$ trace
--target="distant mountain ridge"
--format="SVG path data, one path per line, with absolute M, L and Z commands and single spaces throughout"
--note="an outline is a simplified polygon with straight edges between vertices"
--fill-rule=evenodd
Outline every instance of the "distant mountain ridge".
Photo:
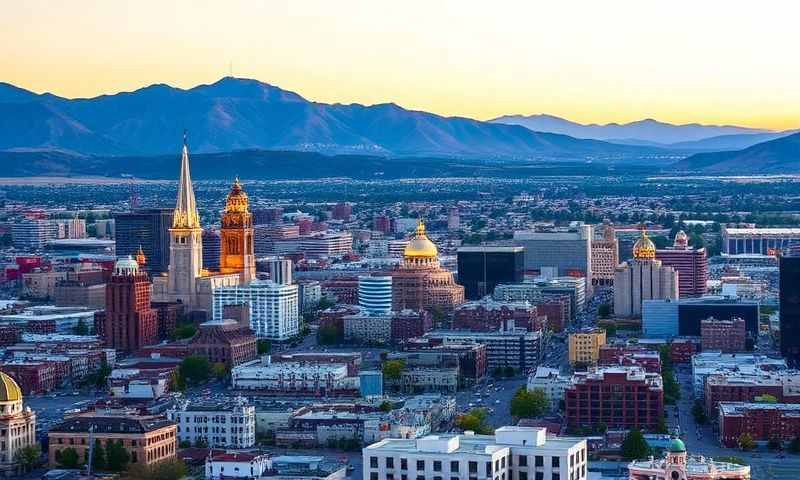
M 459 117 L 444 117 L 426 112 L 409 110 L 391 103 L 368 106 L 357 104 L 328 104 L 308 101 L 296 93 L 254 80 L 225 77 L 215 83 L 182 89 L 158 83 L 133 91 L 91 98 L 67 99 L 50 94 L 36 94 L 9 84 L 0 84 L 0 150 L 10 151 L 23 149 L 54 150 L 101 156 L 162 155 L 178 151 L 182 129 L 188 129 L 192 151 L 196 153 L 227 152 L 250 149 L 309 151 L 331 154 L 357 154 L 399 156 L 437 156 L 527 159 L 562 158 L 571 160 L 618 161 L 664 152 L 652 147 L 620 145 L 594 140 L 576 139 L 566 135 L 535 132 L 521 126 L 497 124 Z
M 726 135 L 757 134 L 770 134 L 777 133 L 770 130 L 726 125 L 704 125 L 695 123 L 680 125 L 671 124 L 652 119 L 647 119 L 623 124 L 613 123 L 603 124 L 582 124 L 548 114 L 526 115 L 506 115 L 488 121 L 495 123 L 523 126 L 535 131 L 564 134 L 577 138 L 592 139 L 613 142 L 646 144 L 651 141 L 653 145 L 668 146 L 682 142 L 695 142 Z
M 717 174 L 777 174 L 800 173 L 800 132 L 755 145 L 742 150 L 721 152 L 701 153 L 693 155 L 673 165 L 672 169 Z

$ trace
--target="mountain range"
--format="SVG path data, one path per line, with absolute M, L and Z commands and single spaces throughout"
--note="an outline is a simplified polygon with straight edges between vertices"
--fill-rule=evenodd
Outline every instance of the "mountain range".
M 254 149 L 286 150 L 394 156 L 425 155 L 455 157 L 514 158 L 520 159 L 557 158 L 577 160 L 607 156 L 616 160 L 650 154 L 659 150 L 648 146 L 617 145 L 595 140 L 576 139 L 566 135 L 535 132 L 520 126 L 488 123 L 461 117 L 445 117 L 421 111 L 408 110 L 392 103 L 367 106 L 356 104 L 328 104 L 308 101 L 296 93 L 254 80 L 226 77 L 212 84 L 183 89 L 157 84 L 134 91 L 83 99 L 68 99 L 49 94 L 37 94 L 9 84 L 0 84 L 0 151 L 53 150 L 95 155 L 155 155 L 173 153 L 179 149 L 182 130 L 188 129 L 192 152 L 207 153 Z
M 703 153 L 696 154 L 674 164 L 671 169 L 716 174 L 779 174 L 800 173 L 800 132 L 791 135 L 757 144 L 741 150 Z
M 746 148 L 754 144 L 788 135 L 795 131 L 780 132 L 762 129 L 725 125 L 705 125 L 697 123 L 678 125 L 648 119 L 622 124 L 614 123 L 602 124 L 582 124 L 549 114 L 527 115 L 508 115 L 489 120 L 493 123 L 519 125 L 535 131 L 564 134 L 577 138 L 601 140 L 613 143 L 657 147 L 665 149 L 682 151 L 725 150 Z

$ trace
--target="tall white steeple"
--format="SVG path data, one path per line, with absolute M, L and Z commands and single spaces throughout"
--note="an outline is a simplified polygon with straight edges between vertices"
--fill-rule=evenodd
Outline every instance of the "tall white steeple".
M 202 233 L 191 180 L 186 134 L 184 131 L 184 141 L 182 151 L 179 183 L 176 205 L 173 216 L 173 223 L 170 229 L 170 260 L 168 272 L 168 293 L 171 299 L 180 301 L 187 305 L 190 311 L 197 306 L 197 278 L 202 275 Z

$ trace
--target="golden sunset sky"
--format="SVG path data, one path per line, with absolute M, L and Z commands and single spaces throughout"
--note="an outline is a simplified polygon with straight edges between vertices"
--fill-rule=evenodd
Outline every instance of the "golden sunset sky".
M 695 122 L 740 125 L 780 129 L 800 127 L 800 3 L 788 1 L 647 0 L 609 1 L 414 1 L 294 1 L 72 0 L 68 1 L 0 0 L 0 80 L 38 92 L 47 91 L 72 98 L 131 90 L 157 82 L 185 88 L 215 81 L 232 70 L 234 76 L 253 78 L 290 90 L 314 101 L 370 104 L 390 101 L 412 109 L 484 119 L 506 114 L 549 113 L 582 122 L 626 122 L 649 117 L 676 123 Z

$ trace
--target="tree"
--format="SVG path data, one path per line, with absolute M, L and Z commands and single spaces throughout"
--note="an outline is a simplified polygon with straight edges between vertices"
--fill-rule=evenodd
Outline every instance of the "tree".
M 661 434 L 665 434 L 669 433 L 665 418 L 662 416 L 659 420 L 656 427 L 655 432 Z
M 170 335 L 173 340 L 184 339 L 193 337 L 196 333 L 197 329 L 193 323 L 181 323 L 172 331 Z
M 106 443 L 107 468 L 112 471 L 117 472 L 125 470 L 130 460 L 130 456 L 126 449 L 125 449 L 121 440 L 114 441 L 108 440 Z
M 755 442 L 750 434 L 745 432 L 740 435 L 738 440 L 738 444 L 741 449 L 746 451 L 751 450 L 756 447 Z
M 127 477 L 131 480 L 180 480 L 188 474 L 188 470 L 184 462 L 178 459 L 172 459 L 159 462 L 152 465 L 145 465 L 140 463 L 131 465 L 127 473 Z
M 105 452 L 99 439 L 96 439 L 92 450 L 91 465 L 93 470 L 96 471 L 103 470 L 106 466 L 106 459 Z M 88 456 L 88 449 L 87 451 L 86 451 Z
M 651 450 L 640 430 L 636 429 L 631 429 L 625 437 L 622 446 L 622 456 L 627 460 L 634 460 L 644 458 L 650 454 Z
M 385 378 L 395 380 L 400 379 L 402 372 L 404 368 L 404 361 L 399 359 L 395 360 L 388 360 L 383 363 L 382 371 Z
M 271 349 L 271 343 L 269 340 L 263 339 L 259 339 L 257 343 L 257 351 L 259 355 L 263 355 L 269 353 Z
M 696 422 L 697 423 L 702 425 L 707 423 L 708 419 L 702 401 L 696 399 L 692 408 L 692 414 Z
M 187 448 L 191 448 L 191 442 L 188 440 L 181 440 L 178 445 L 178 448 L 183 449 Z
M 218 379 L 223 379 L 227 376 L 228 372 L 227 365 L 223 362 L 217 362 L 212 365 L 211 370 L 212 375 Z
M 796 437 L 796 438 L 792 440 L 789 446 L 789 451 L 793 453 L 798 454 L 800 453 L 800 437 Z
M 598 306 L 598 312 L 597 310 L 598 317 L 603 319 L 608 318 L 610 317 L 611 311 L 611 307 L 608 303 L 603 303 Z
M 203 383 L 209 379 L 210 367 L 208 360 L 204 357 L 196 355 L 192 355 L 185 358 L 179 366 L 178 372 L 181 378 L 189 385 L 195 385 Z
M 783 443 L 781 439 L 775 436 L 774 436 L 769 439 L 768 444 L 768 448 L 771 450 L 781 450 L 783 447 Z
M 486 410 L 479 408 L 474 408 L 468 412 L 457 417 L 455 421 L 455 426 L 464 431 L 473 431 L 479 434 L 492 434 L 493 430 L 486 422 Z
M 523 418 L 534 418 L 543 415 L 548 409 L 549 401 L 544 390 L 540 389 L 534 389 L 529 392 L 525 386 L 520 386 L 512 399 L 510 403 L 510 412 L 512 416 Z
M 318 343 L 324 345 L 330 345 L 338 343 L 338 333 L 335 327 L 330 325 L 326 325 L 319 328 L 317 333 L 318 337 Z
M 379 407 L 381 411 L 386 412 L 388 412 L 392 410 L 392 406 L 391 402 L 387 401 L 383 401 L 380 405 Z
M 208 445 L 205 439 L 201 437 L 198 437 L 195 441 L 195 445 L 193 445 L 197 448 L 208 448 Z
M 21 466 L 24 472 L 29 472 L 40 459 L 41 455 L 41 451 L 38 445 L 31 445 L 24 447 L 17 450 L 14 456 L 14 460 Z M 75 453 L 75 460 L 77 463 L 77 453 Z
M 433 324 L 437 328 L 442 326 L 446 317 L 445 313 L 441 307 L 437 305 L 435 305 L 428 308 L 432 318 Z
M 78 467 L 79 463 L 79 457 L 77 452 L 73 447 L 69 447 L 64 449 L 56 451 L 55 456 L 56 463 L 63 468 L 68 469 L 73 469 Z
M 605 322 L 600 322 L 599 321 L 598 326 L 606 331 L 607 338 L 608 337 L 612 337 L 616 335 L 617 331 L 617 325 L 610 321 L 603 321 Z
M 76 326 L 74 327 L 73 332 L 76 335 L 88 335 L 89 333 L 89 329 L 85 322 L 83 318 L 80 318 Z

